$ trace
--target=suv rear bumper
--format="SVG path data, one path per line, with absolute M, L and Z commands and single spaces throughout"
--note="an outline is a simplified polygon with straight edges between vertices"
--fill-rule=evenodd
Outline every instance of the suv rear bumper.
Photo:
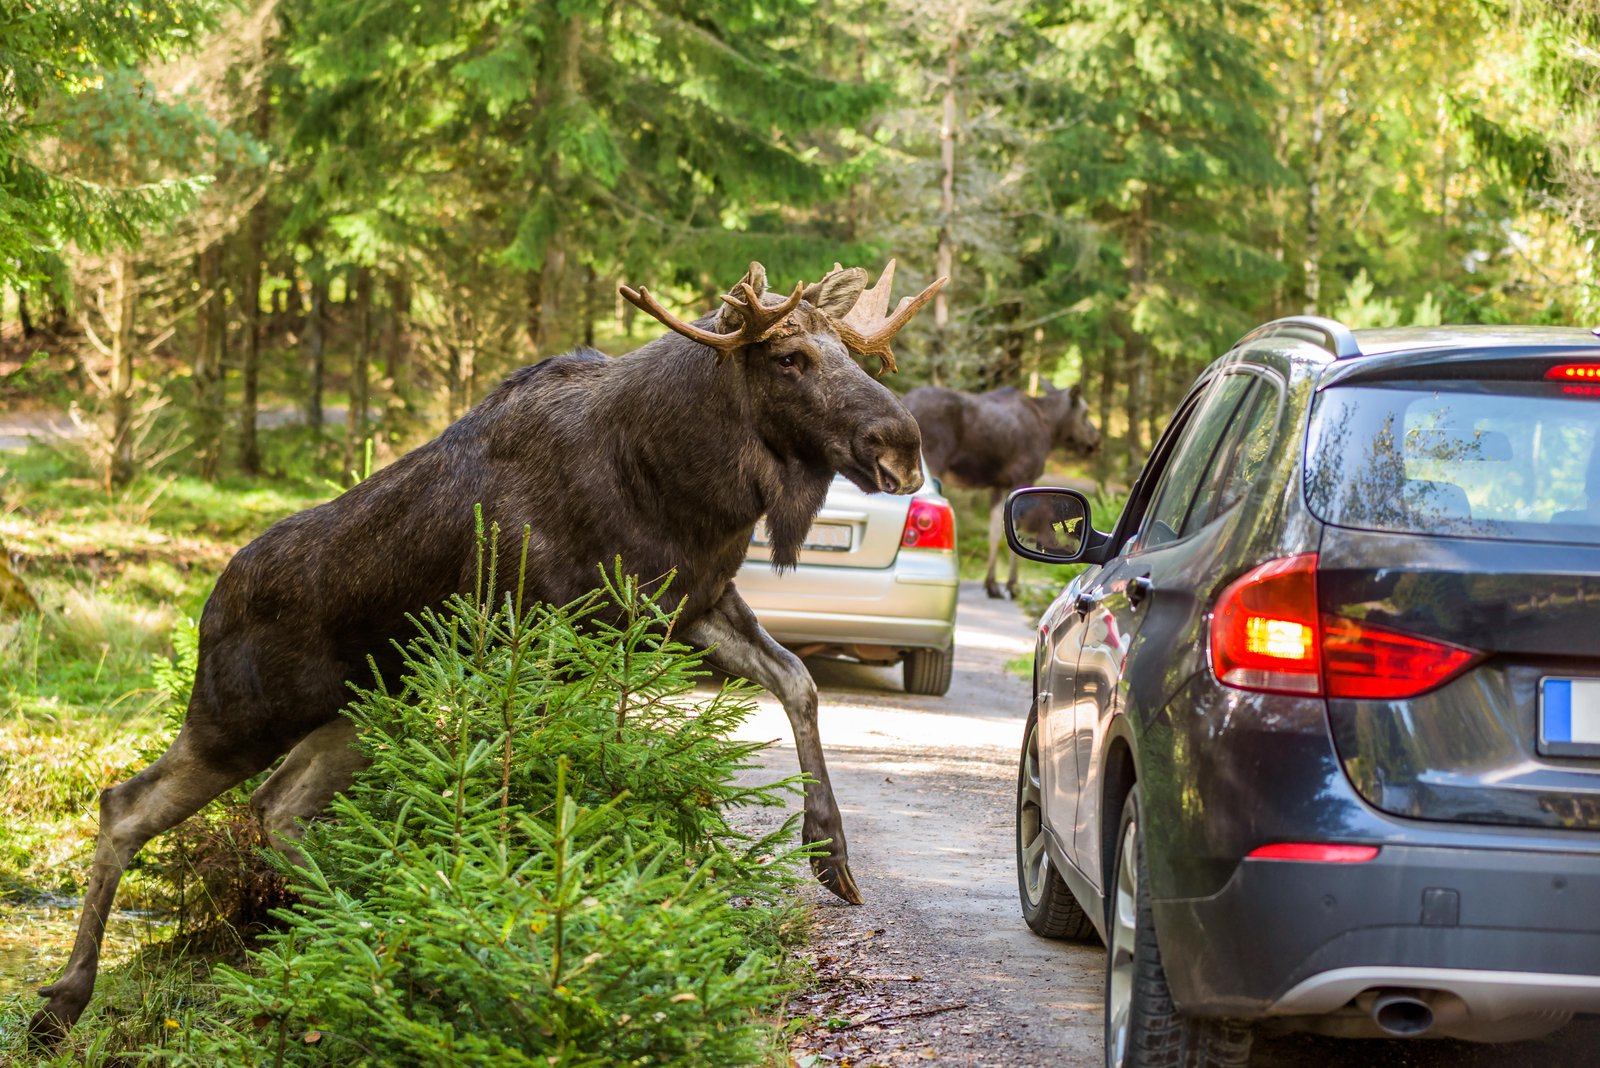
M 1416 846 L 1384 846 L 1371 862 L 1345 864 L 1245 859 L 1218 893 L 1207 898 L 1156 901 L 1156 928 L 1175 998 L 1182 1011 L 1199 1015 L 1239 1017 L 1319 1015 L 1341 1010 L 1366 992 L 1399 988 L 1458 1003 L 1469 1021 L 1480 1025 L 1514 1017 L 1600 1011 L 1600 856 L 1584 853 Z

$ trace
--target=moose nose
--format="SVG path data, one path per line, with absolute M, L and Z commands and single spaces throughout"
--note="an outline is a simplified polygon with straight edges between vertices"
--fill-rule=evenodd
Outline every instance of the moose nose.
M 896 471 L 888 456 L 878 460 L 878 483 L 880 491 L 891 494 L 907 494 L 914 493 L 921 488 L 924 480 L 922 475 L 920 462 L 915 462 L 907 469 Z

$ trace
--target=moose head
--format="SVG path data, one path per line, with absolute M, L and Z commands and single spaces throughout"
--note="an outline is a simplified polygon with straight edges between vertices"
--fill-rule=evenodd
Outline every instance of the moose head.
M 676 332 L 713 350 L 720 373 L 736 380 L 735 394 L 748 412 L 766 448 L 784 463 L 840 473 L 866 492 L 911 493 L 921 486 L 920 435 L 916 422 L 888 389 L 866 372 L 854 357 L 878 359 L 882 370 L 896 369 L 889 341 L 938 290 L 945 280 L 940 278 L 916 296 L 904 298 L 892 314 L 887 313 L 895 265 L 892 259 L 870 290 L 866 270 L 838 266 L 814 284 L 798 283 L 787 297 L 768 291 L 765 268 L 753 261 L 744 277 L 722 298 L 723 306 L 714 314 L 688 324 L 669 314 L 646 289 L 621 288 L 623 297 Z
M 1036 399 L 1052 427 L 1052 445 L 1082 455 L 1090 455 L 1100 447 L 1101 433 L 1090 418 L 1088 405 L 1080 384 L 1075 384 L 1062 391 L 1046 381 L 1044 395 Z

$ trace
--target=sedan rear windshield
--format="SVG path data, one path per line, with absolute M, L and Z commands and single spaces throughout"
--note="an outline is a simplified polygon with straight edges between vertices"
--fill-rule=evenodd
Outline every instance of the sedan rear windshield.
M 1449 381 L 1335 386 L 1320 393 L 1314 409 L 1307 453 L 1306 496 L 1312 512 L 1327 523 L 1368 530 L 1442 534 L 1506 540 L 1600 544 L 1600 396 L 1590 394 L 1591 387 L 1565 387 L 1549 382 L 1473 382 Z

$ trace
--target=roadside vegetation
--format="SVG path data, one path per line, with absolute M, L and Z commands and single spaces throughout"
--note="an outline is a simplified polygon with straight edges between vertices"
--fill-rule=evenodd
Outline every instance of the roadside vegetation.
M 307 869 L 293 871 L 267 853 L 246 800 L 254 781 L 229 792 L 180 829 L 149 844 L 127 877 L 94 1007 L 60 1053 L 60 1063 L 111 1064 L 150 1051 L 182 1063 L 382 1064 L 445 1055 L 452 1064 L 610 1064 L 617 1049 L 656 1064 L 765 1064 L 779 1056 L 782 994 L 796 977 L 787 949 L 802 933 L 792 890 L 798 858 L 791 826 L 750 841 L 729 826 L 732 808 L 780 802 L 789 782 L 745 788 L 733 778 L 759 747 L 726 739 L 754 705 L 742 684 L 692 694 L 704 675 L 698 655 L 663 639 L 672 611 L 617 575 L 596 599 L 563 609 L 461 600 L 424 618 L 403 679 L 384 679 L 354 701 L 375 766 L 306 842 Z M 218 485 L 179 475 L 141 479 L 111 499 L 72 452 L 38 448 L 5 456 L 0 535 L 17 553 L 42 610 L 0 622 L 0 914 L 8 914 L 0 954 L 0 1059 L 25 1060 L 20 1030 L 69 945 L 75 903 L 93 846 L 97 794 L 158 755 L 178 726 L 193 676 L 198 612 L 230 553 L 276 519 L 333 493 L 317 469 L 271 483 L 239 479 Z M 623 607 L 615 626 L 597 621 L 603 600 Z

